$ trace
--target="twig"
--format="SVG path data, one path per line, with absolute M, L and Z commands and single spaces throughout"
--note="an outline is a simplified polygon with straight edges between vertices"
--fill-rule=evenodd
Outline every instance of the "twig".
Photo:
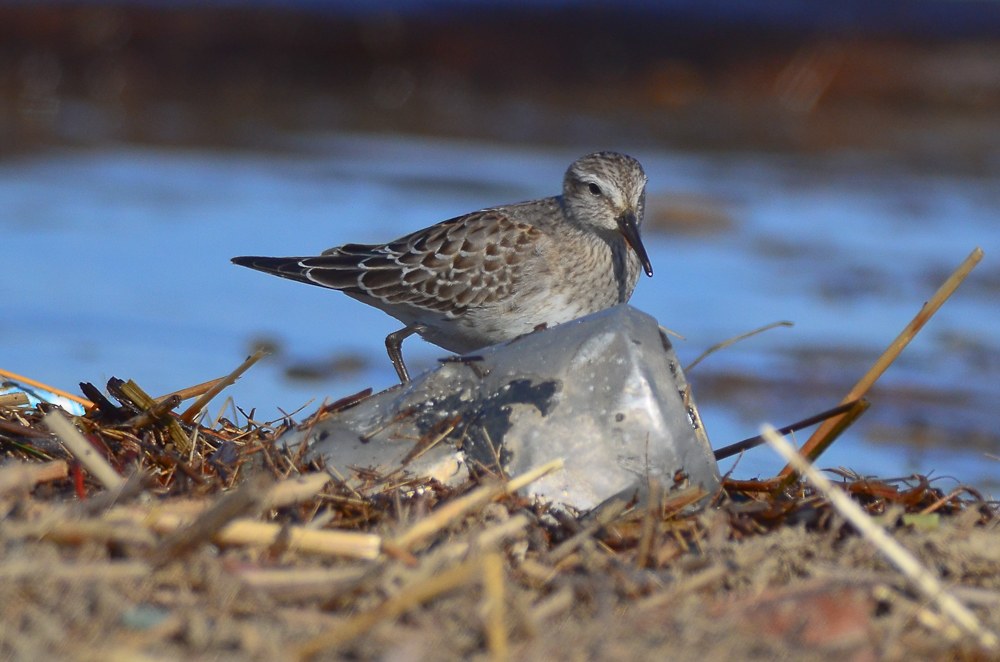
M 920 515 L 932 514 L 948 502 L 964 492 L 968 489 L 963 486 L 954 490 L 947 495 L 942 497 L 930 505 L 919 511 Z
M 0 431 L 7 432 L 19 436 L 32 439 L 51 439 L 52 435 L 41 430 L 14 422 L 0 419 Z
M 267 352 L 259 349 L 231 373 L 217 382 L 214 386 L 195 401 L 179 418 L 186 423 L 192 423 L 200 411 L 223 390 L 234 382 L 260 359 L 267 355 Z
M 669 329 L 659 325 L 660 332 L 664 334 L 673 336 L 683 341 L 687 340 L 685 337 Z
M 416 442 L 414 446 L 400 462 L 401 465 L 407 465 L 425 454 L 448 436 L 457 426 L 461 420 L 461 416 L 449 419 L 445 419 L 434 426 Z
M 155 402 L 154 405 L 142 413 L 122 423 L 115 425 L 116 428 L 124 428 L 135 429 L 144 427 L 150 425 L 159 421 L 168 415 L 170 411 L 177 407 L 182 401 L 180 396 L 174 395 Z
M 954 621 L 962 629 L 977 638 L 981 645 L 991 650 L 996 648 L 1000 642 L 994 633 L 983 627 L 976 615 L 947 591 L 944 585 L 915 557 L 892 537 L 840 489 L 835 486 L 809 462 L 801 457 L 797 451 L 769 425 L 764 425 L 761 431 L 770 446 L 792 466 L 793 470 L 805 476 L 858 531 L 877 548 L 932 601 L 936 602 L 941 611 Z
M 158 411 L 169 404 L 164 403 L 158 403 L 143 390 L 137 383 L 130 379 L 119 387 L 122 393 L 145 412 Z M 189 449 L 190 440 L 178 422 L 173 416 L 165 415 L 164 419 L 168 433 L 176 448 L 182 453 L 187 453 Z
M 978 246 L 924 305 L 918 313 L 883 353 L 871 368 L 843 399 L 842 404 L 859 399 L 864 396 L 871 387 L 892 363 L 926 323 L 952 294 L 984 256 L 983 252 Z M 831 418 L 816 429 L 799 451 L 803 457 L 817 457 L 813 453 L 815 449 L 838 422 L 839 418 Z M 788 463 L 778 475 L 784 477 L 792 473 L 793 467 Z
M 180 397 L 181 401 L 200 396 L 207 392 L 221 382 L 226 377 L 221 377 L 206 382 L 183 389 L 155 398 L 156 402 L 161 402 L 171 397 L 176 396 Z
M 791 327 L 795 325 L 791 322 L 787 321 L 779 321 L 749 332 L 724 341 L 710 347 L 686 367 L 682 369 L 686 373 L 690 371 L 699 363 L 713 353 L 758 334 L 780 326 Z
M 90 443 L 64 415 L 58 411 L 52 411 L 45 415 L 44 420 L 47 427 L 60 438 L 63 443 L 84 467 L 108 490 L 118 490 L 125 480 L 103 457 L 99 455 Z
M 681 490 L 676 491 L 669 494 L 662 504 L 662 513 L 666 515 L 679 512 L 688 506 L 696 502 L 709 495 L 707 491 L 699 485 L 692 485 Z
M 198 485 L 205 485 L 207 480 L 203 477 L 178 455 L 176 451 L 168 448 L 162 449 L 154 443 L 147 441 L 148 437 L 144 435 L 143 439 L 135 438 L 140 446 L 149 456 L 153 460 L 163 466 L 179 470 L 185 475 Z M 171 419 L 170 424 L 180 426 L 175 419 Z
M 818 442 L 811 451 L 804 456 L 813 463 L 823 452 L 839 438 L 841 434 L 853 424 L 870 406 L 869 401 L 862 397 L 852 405 L 848 411 L 837 418 L 827 433 Z M 780 491 L 795 482 L 798 474 L 793 471 L 783 477 L 779 475 L 774 479 L 777 483 L 775 490 Z
M 778 429 L 779 434 L 784 435 L 801 430 L 848 411 L 854 406 L 855 402 L 849 402 Z M 714 456 L 717 461 L 724 459 L 766 443 L 762 435 L 757 435 L 714 451 Z

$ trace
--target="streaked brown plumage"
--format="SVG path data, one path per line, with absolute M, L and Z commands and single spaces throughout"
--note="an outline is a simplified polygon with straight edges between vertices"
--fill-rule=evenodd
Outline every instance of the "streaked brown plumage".
M 233 263 L 294 280 L 339 290 L 401 320 L 407 327 L 387 337 L 386 344 L 401 381 L 409 379 L 399 351 L 403 339 L 414 333 L 448 350 L 465 353 L 527 333 L 541 325 L 553 326 L 629 300 L 642 269 L 653 274 L 639 235 L 643 211 L 646 178 L 637 160 L 611 151 L 583 156 L 567 169 L 562 195 L 482 210 L 442 222 L 383 245 L 345 244 L 313 257 L 236 257 Z

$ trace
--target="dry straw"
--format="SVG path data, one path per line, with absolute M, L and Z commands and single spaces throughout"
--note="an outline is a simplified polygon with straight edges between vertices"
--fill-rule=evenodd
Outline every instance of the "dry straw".
M 953 620 L 960 628 L 976 638 L 983 647 L 995 650 L 1000 642 L 994 633 L 983 627 L 976 615 L 950 593 L 940 581 L 914 556 L 893 538 L 880 526 L 855 502 L 800 455 L 792 445 L 778 434 L 771 425 L 765 425 L 761 431 L 768 444 L 797 472 L 806 477 L 861 534 L 874 545 L 929 599 L 935 602 L 943 613 Z
M 100 455 L 96 451 L 90 443 L 64 415 L 56 411 L 52 411 L 45 416 L 44 420 L 47 427 L 55 433 L 67 448 L 88 471 L 108 490 L 118 490 L 125 482 L 121 475 Z
M 966 259 L 925 304 L 918 313 L 883 353 L 872 367 L 842 400 L 842 404 L 861 399 L 935 313 L 954 292 L 984 256 L 984 252 L 977 246 Z M 835 438 L 832 433 L 836 427 L 847 415 L 845 414 L 827 420 L 816 429 L 800 450 L 801 456 L 816 459 Z M 780 473 L 780 477 L 789 477 L 793 472 L 794 468 L 790 462 Z

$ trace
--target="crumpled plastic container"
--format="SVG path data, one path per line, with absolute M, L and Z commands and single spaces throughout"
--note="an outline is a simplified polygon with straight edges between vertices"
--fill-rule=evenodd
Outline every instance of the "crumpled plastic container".
M 580 511 L 589 511 L 613 499 L 644 500 L 654 479 L 668 492 L 699 484 L 708 495 L 698 504 L 703 506 L 720 487 L 719 471 L 691 393 L 670 342 L 653 318 L 628 305 L 622 305 L 455 359 L 442 359 L 440 366 L 404 384 L 379 393 L 312 425 L 288 433 L 281 439 L 292 447 L 304 441 L 345 477 L 354 468 L 371 468 L 383 475 L 405 472 L 451 484 L 463 482 L 471 472 L 496 472 L 499 466 L 512 477 L 562 457 L 565 469 L 550 474 L 524 488 L 523 492 Z

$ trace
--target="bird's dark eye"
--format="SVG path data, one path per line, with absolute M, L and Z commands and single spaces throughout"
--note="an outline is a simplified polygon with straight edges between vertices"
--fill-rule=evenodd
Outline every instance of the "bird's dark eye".
M 598 196 L 602 195 L 602 192 L 599 186 L 591 182 L 588 187 L 591 194 Z

